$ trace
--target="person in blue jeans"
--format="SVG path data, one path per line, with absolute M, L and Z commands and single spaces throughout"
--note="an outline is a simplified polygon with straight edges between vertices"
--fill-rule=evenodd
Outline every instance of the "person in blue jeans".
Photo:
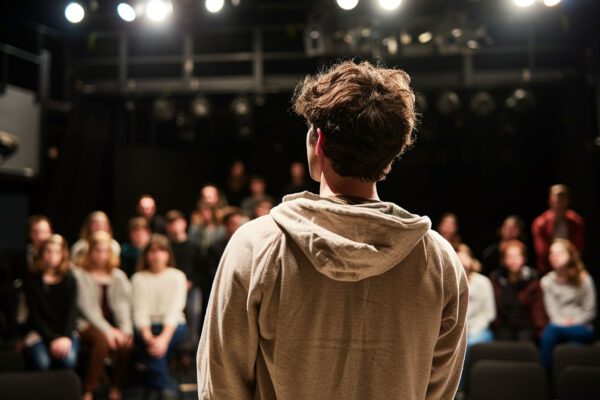
M 553 352 L 556 345 L 563 342 L 588 343 L 592 342 L 596 336 L 592 323 L 596 315 L 596 294 L 593 281 L 587 272 L 578 252 L 574 245 L 566 239 L 556 239 L 550 247 L 549 262 L 553 270 L 541 279 L 541 285 L 544 295 L 544 303 L 550 322 L 543 331 L 540 346 L 542 362 L 547 369 L 551 369 Z
M 141 352 L 141 358 L 147 367 L 146 378 L 146 388 L 158 390 L 164 399 L 177 398 L 177 384 L 170 375 L 168 365 L 168 358 L 173 349 L 186 338 L 187 331 L 184 313 L 187 297 L 187 279 L 185 274 L 174 266 L 174 259 L 168 239 L 164 235 L 154 234 L 141 254 L 138 270 L 132 277 L 132 308 L 138 346 Z
M 28 332 L 24 339 L 25 346 L 24 353 L 28 365 L 35 370 L 47 370 L 53 368 L 75 368 L 77 360 L 79 347 L 79 340 L 75 332 L 77 286 L 75 278 L 70 268 L 68 246 L 66 240 L 61 235 L 53 235 L 41 245 L 40 250 L 33 261 L 29 274 L 25 280 L 25 291 L 29 315 L 27 323 Z

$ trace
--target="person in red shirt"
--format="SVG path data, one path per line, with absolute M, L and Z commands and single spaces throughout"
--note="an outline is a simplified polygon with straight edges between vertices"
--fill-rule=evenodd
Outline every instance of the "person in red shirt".
M 549 193 L 549 209 L 536 218 L 532 225 L 532 233 L 537 260 L 537 268 L 541 275 L 550 271 L 550 265 L 548 259 L 549 249 L 552 243 L 556 239 L 568 239 L 576 247 L 579 252 L 583 252 L 584 242 L 584 218 L 569 208 L 570 204 L 570 190 L 566 185 L 558 184 L 551 186 Z

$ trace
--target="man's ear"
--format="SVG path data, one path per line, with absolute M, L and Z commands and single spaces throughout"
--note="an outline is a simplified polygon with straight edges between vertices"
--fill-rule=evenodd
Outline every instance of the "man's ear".
M 315 154 L 322 158 L 323 154 L 324 156 L 323 147 L 325 140 L 325 136 L 319 127 L 316 131 L 318 136 L 315 145 Z

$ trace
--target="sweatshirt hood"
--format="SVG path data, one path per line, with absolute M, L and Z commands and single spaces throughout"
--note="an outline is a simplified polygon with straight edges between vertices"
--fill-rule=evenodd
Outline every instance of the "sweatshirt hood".
M 354 199 L 342 196 L 324 198 L 309 192 L 303 192 L 283 197 L 282 203 L 271 210 L 271 216 L 278 225 L 300 248 L 319 272 L 334 280 L 343 281 L 357 281 L 382 274 L 399 264 L 414 248 L 432 226 L 429 218 L 412 214 L 392 203 L 386 202 Z

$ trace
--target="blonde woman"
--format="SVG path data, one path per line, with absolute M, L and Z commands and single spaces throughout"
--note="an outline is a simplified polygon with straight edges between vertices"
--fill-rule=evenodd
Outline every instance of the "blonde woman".
M 184 312 L 187 296 L 187 279 L 184 273 L 178 269 L 174 268 L 174 257 L 168 240 L 165 236 L 155 233 L 141 255 L 138 270 L 132 277 L 133 301 L 133 313 L 136 332 L 136 341 L 143 350 L 143 360 L 147 366 L 146 384 L 148 388 L 160 391 L 163 396 L 169 398 L 177 395 L 177 385 L 169 374 L 168 359 L 171 349 L 185 339 L 186 329 Z
M 474 344 L 493 341 L 494 337 L 490 327 L 491 323 L 496 319 L 496 310 L 493 287 L 491 281 L 486 277 L 478 272 L 481 270 L 481 265 L 478 260 L 474 257 L 470 248 L 464 244 L 459 244 L 456 249 L 459 258 L 467 275 L 469 283 L 469 304 L 467 316 L 468 333 L 467 334 L 467 346 L 469 347 Z
M 542 335 L 540 346 L 542 361 L 546 367 L 550 369 L 552 353 L 556 345 L 561 342 L 575 342 L 588 343 L 594 340 L 595 334 L 592 323 L 596 315 L 596 295 L 593 281 L 586 271 L 578 251 L 572 243 L 565 239 L 556 239 L 550 247 L 549 252 L 549 263 L 552 270 L 541 279 L 545 308 L 550 320 Z
M 71 259 L 74 264 L 80 265 L 87 253 L 89 241 L 92 235 L 96 232 L 102 231 L 108 233 L 111 237 L 111 243 L 113 254 L 119 257 L 121 249 L 117 241 L 112 238 L 113 233 L 109 218 L 103 211 L 94 211 L 88 215 L 82 226 L 80 233 L 80 239 L 74 243 L 71 249 Z
M 84 380 L 84 399 L 93 399 L 93 393 L 104 373 L 104 360 L 111 352 L 115 363 L 109 394 L 111 400 L 121 399 L 121 388 L 127 376 L 133 341 L 133 331 L 131 315 L 131 286 L 126 275 L 119 267 L 119 257 L 113 252 L 112 239 L 107 232 L 99 231 L 91 235 L 89 242 L 89 249 L 76 274 L 79 288 L 78 305 L 81 313 L 87 322 L 81 329 L 82 342 L 90 347 L 89 363 Z
M 29 314 L 27 326 L 29 331 L 24 340 L 25 344 L 24 354 L 31 368 L 38 370 L 46 370 L 52 368 L 74 368 L 77 360 L 79 341 L 75 331 L 77 285 L 70 268 L 69 256 L 67 242 L 62 236 L 54 234 L 41 244 L 31 266 L 29 275 L 25 280 L 25 290 Z

